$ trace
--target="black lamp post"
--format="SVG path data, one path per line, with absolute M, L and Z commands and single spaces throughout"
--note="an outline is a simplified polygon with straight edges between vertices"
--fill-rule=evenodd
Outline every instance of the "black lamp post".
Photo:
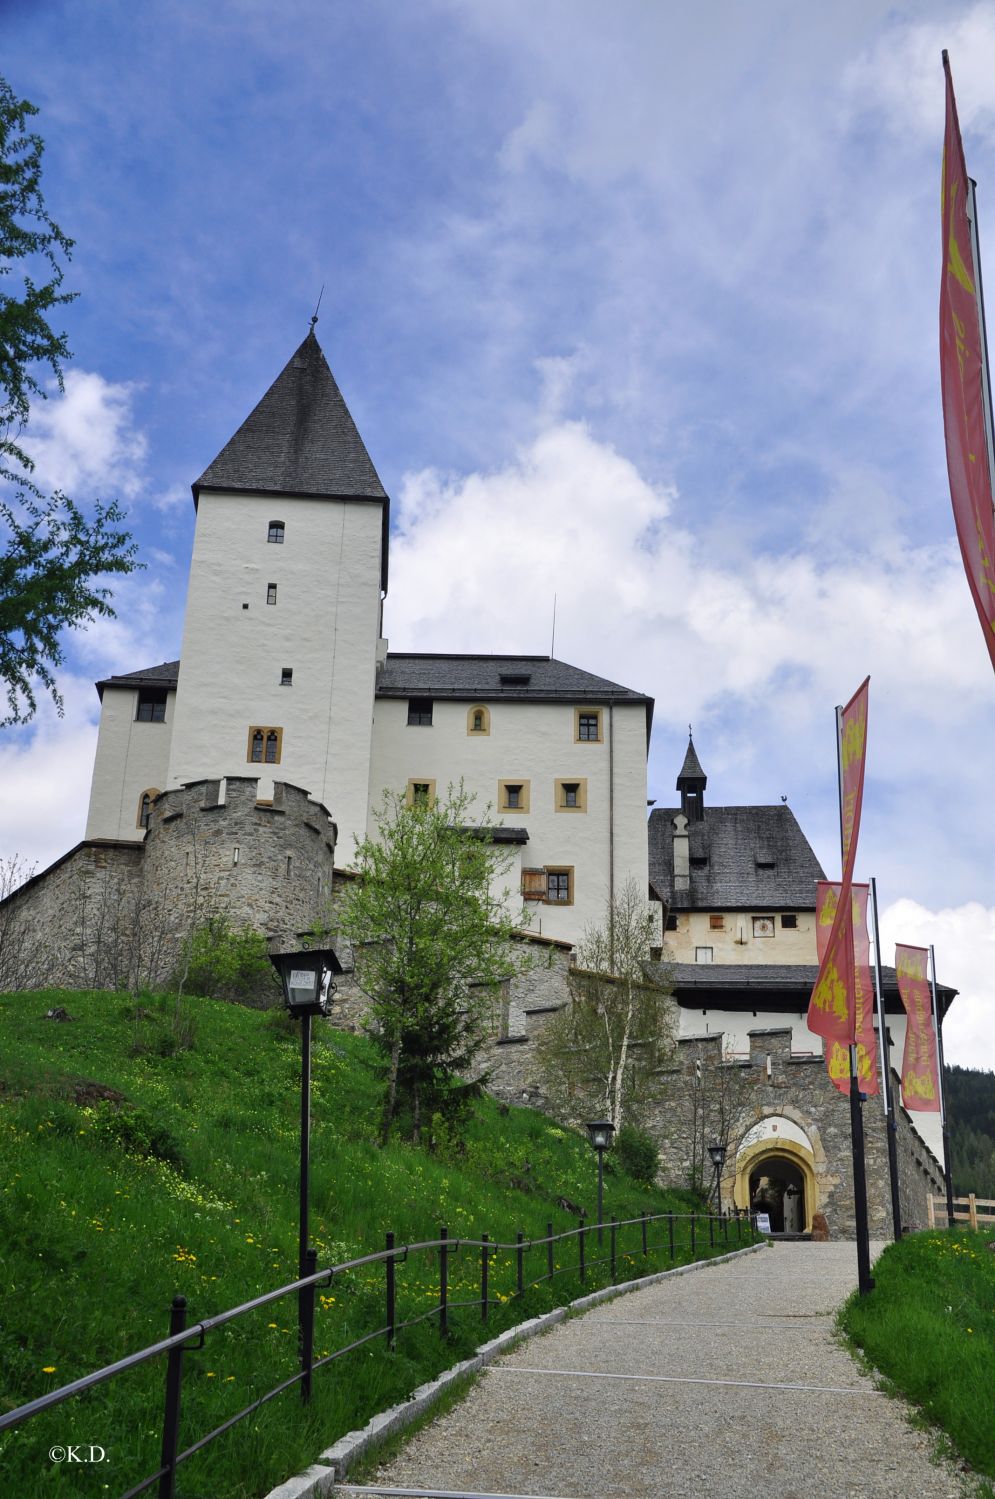
M 720 1217 L 722 1210 L 721 1197 L 721 1174 L 727 1152 L 727 1145 L 717 1141 L 708 1147 L 709 1154 L 713 1165 L 715 1180 L 714 1185 L 717 1202 L 718 1213 Z
M 325 1015 L 329 1012 L 335 988 L 332 975 L 342 974 L 343 969 L 334 951 L 329 948 L 271 955 L 271 961 L 280 975 L 286 1007 L 290 1014 L 300 1018 L 302 1030 L 299 1245 L 299 1278 L 304 1277 L 308 1244 L 311 1021 L 312 1015 Z
M 599 1247 L 603 1241 L 603 1162 L 605 1150 L 611 1148 L 616 1126 L 609 1120 L 597 1120 L 586 1123 L 592 1146 L 598 1154 L 598 1205 L 597 1218 Z

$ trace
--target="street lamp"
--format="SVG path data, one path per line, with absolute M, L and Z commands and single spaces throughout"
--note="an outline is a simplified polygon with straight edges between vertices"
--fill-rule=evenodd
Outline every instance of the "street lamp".
M 727 1152 L 727 1144 L 716 1141 L 707 1148 L 713 1165 L 715 1180 L 714 1184 L 719 1217 L 722 1210 L 721 1197 L 721 1174 Z
M 335 989 L 332 976 L 344 972 L 335 952 L 331 948 L 271 954 L 271 960 L 281 979 L 286 1008 L 290 1014 L 300 1018 L 302 1030 L 299 1245 L 299 1279 L 304 1277 L 308 1244 L 309 1153 L 310 1133 L 310 1084 L 311 1016 L 328 1014 Z
M 597 1218 L 599 1247 L 603 1242 L 603 1162 L 605 1150 L 611 1148 L 616 1126 L 609 1120 L 588 1121 L 586 1126 L 588 1130 L 591 1144 L 597 1153 L 598 1161 L 598 1207 Z

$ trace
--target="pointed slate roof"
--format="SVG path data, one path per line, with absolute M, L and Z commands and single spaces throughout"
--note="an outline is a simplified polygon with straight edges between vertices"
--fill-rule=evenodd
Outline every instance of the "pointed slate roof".
M 684 762 L 676 783 L 677 789 L 681 790 L 683 781 L 700 781 L 703 785 L 707 785 L 707 778 L 698 758 L 692 739 L 689 735 L 689 743 Z
M 382 555 L 383 583 L 386 587 L 387 512 L 389 500 L 312 329 L 257 405 L 192 487 L 195 505 L 203 489 L 293 496 L 384 501 L 384 525 Z

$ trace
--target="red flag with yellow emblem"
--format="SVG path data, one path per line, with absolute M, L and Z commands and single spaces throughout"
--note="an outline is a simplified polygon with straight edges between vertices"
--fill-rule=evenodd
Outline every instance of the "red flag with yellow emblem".
M 896 944 L 896 973 L 899 991 L 908 1017 L 901 1075 L 903 1104 L 907 1110 L 940 1112 L 940 1096 L 935 1035 L 933 1023 L 931 995 L 927 972 L 928 949 Z
M 851 887 L 850 933 L 847 940 L 852 942 L 853 960 L 853 995 L 859 1088 L 863 1094 L 875 1094 L 879 1091 L 876 1035 L 873 1022 L 874 1006 L 867 917 L 869 885 L 855 883 Z M 817 885 L 816 926 L 818 954 L 821 964 L 828 949 L 831 931 L 838 906 L 841 886 L 837 883 L 819 881 Z M 827 1069 L 834 1084 L 842 1093 L 849 1094 L 850 1070 L 848 1043 L 835 1039 L 827 1044 Z
M 855 977 L 854 934 L 851 913 L 851 894 L 862 804 L 865 765 L 869 678 L 865 680 L 839 716 L 840 786 L 843 869 L 836 909 L 820 960 L 819 972 L 808 1007 L 808 1028 L 825 1039 L 827 1062 L 834 1083 L 839 1087 L 841 1082 L 833 1073 L 834 1056 L 839 1071 L 837 1046 L 843 1053 L 855 1041 L 857 1001 Z
M 946 120 L 941 181 L 942 259 L 940 310 L 940 355 L 942 398 L 949 484 L 957 534 L 965 570 L 993 666 L 995 662 L 995 523 L 985 415 L 988 398 L 983 385 L 983 367 L 987 364 L 978 293 L 980 267 L 975 264 L 969 209 L 972 194 L 966 166 L 949 63 L 944 51 L 943 60 L 946 79 Z

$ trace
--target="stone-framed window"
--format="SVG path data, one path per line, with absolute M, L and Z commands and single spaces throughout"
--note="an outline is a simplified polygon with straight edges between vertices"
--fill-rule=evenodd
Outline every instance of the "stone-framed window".
M 575 713 L 575 729 L 574 738 L 575 742 L 602 742 L 602 713 L 600 708 L 576 708 Z
M 568 779 L 562 778 L 556 780 L 554 786 L 554 805 L 557 812 L 585 813 L 587 809 L 587 778 Z
M 146 830 L 150 823 L 153 803 L 160 793 L 158 788 L 148 788 L 142 792 L 139 799 L 136 826 L 141 829 Z
M 478 704 L 470 708 L 467 715 L 467 735 L 476 737 L 487 736 L 490 732 L 490 712 L 486 706 Z
M 250 726 L 248 733 L 247 754 L 247 762 L 255 764 L 280 764 L 282 756 L 282 748 L 283 728 L 278 726 Z
M 424 777 L 409 779 L 407 783 L 405 802 L 408 807 L 418 807 L 428 809 L 434 807 L 436 795 L 436 780 L 431 778 Z
M 574 904 L 574 866 L 546 866 L 547 883 L 546 904 L 569 905 Z
M 530 808 L 530 784 L 529 780 L 509 779 L 498 780 L 497 808 L 499 812 L 509 812 L 528 813 Z

